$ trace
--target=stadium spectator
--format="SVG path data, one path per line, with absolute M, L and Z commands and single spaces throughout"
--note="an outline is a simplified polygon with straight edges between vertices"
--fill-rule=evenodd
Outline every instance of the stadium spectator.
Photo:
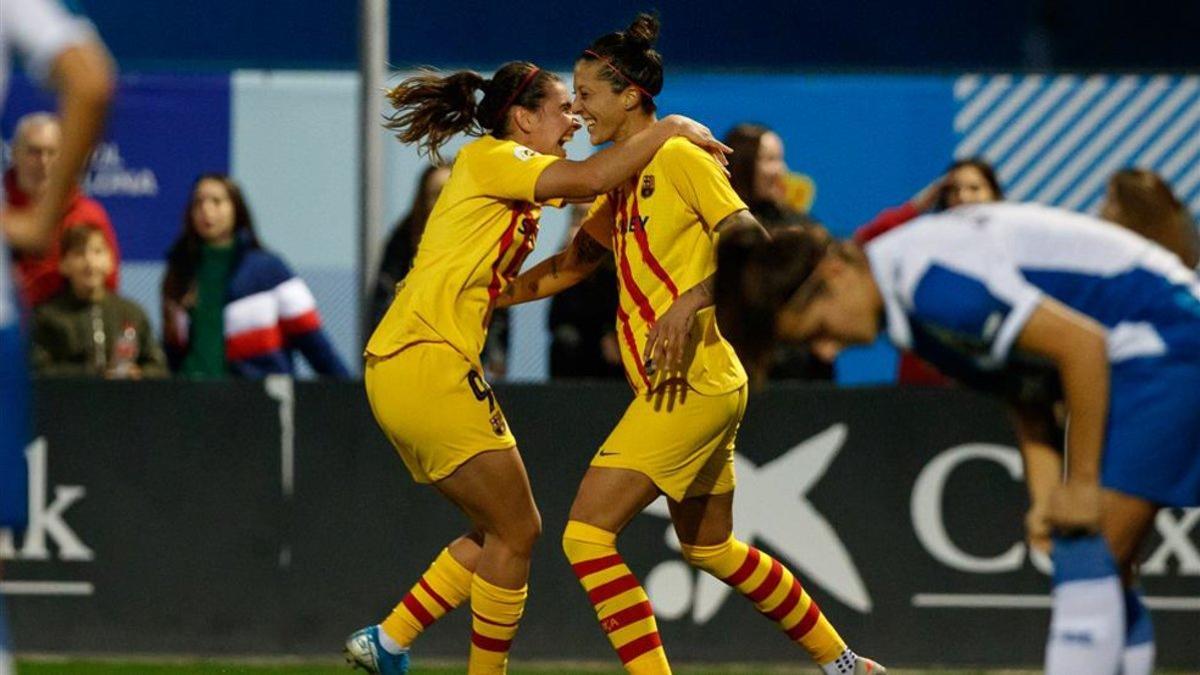
M 449 177 L 452 160 L 441 166 L 429 164 L 421 173 L 411 207 L 407 214 L 395 224 L 386 244 L 375 281 L 369 317 L 363 335 L 369 336 L 382 318 L 394 297 L 396 284 L 408 273 L 429 216 L 442 189 Z
M 65 287 L 54 297 L 36 308 L 34 316 L 32 363 L 36 374 L 55 376 L 100 376 L 117 379 L 141 379 L 167 376 L 166 360 L 141 306 L 107 290 L 105 282 L 114 266 L 114 257 L 101 228 L 90 224 L 81 224 L 67 230 L 62 237 L 59 267 L 66 281 Z
M 191 378 L 222 378 L 228 375 L 256 378 L 272 374 L 292 374 L 294 351 L 299 350 L 318 374 L 347 378 L 349 374 L 323 330 L 312 293 L 278 256 L 263 249 L 255 233 L 250 213 L 238 185 L 225 174 L 205 174 L 197 179 L 183 217 L 183 230 L 170 250 L 162 291 L 164 343 L 172 370 Z
M 553 297 L 550 304 L 549 327 L 551 334 L 550 367 L 551 376 L 555 378 L 620 378 L 623 372 L 613 318 L 617 308 L 617 282 L 611 257 L 606 257 L 598 271 L 570 289 Z M 571 211 L 571 224 L 564 242 L 564 250 L 573 241 L 587 211 L 589 205 L 575 204 Z
M 925 187 L 904 204 L 882 211 L 871 221 L 856 230 L 853 236 L 855 242 L 862 245 L 880 235 L 930 211 L 941 211 L 961 204 L 994 202 L 1004 200 L 1004 195 L 993 168 L 987 161 L 981 158 L 969 158 L 954 161 L 941 176 Z
M 853 239 L 859 246 L 927 212 L 944 210 L 962 204 L 1003 201 L 1003 191 L 990 164 L 982 158 L 968 158 L 954 161 L 943 174 L 902 205 L 884 210 L 871 221 L 854 232 Z M 946 386 L 952 381 L 929 364 L 907 351 L 900 356 L 897 378 L 900 384 Z
M 753 123 L 742 123 L 733 127 L 724 138 L 725 144 L 734 149 L 729 163 L 730 181 L 738 195 L 748 206 L 755 217 L 766 227 L 770 228 L 769 223 L 784 223 L 797 214 L 807 214 L 810 210 L 816 194 L 815 183 L 806 175 L 790 173 L 784 159 L 784 146 L 781 137 L 767 126 Z
M 40 253 L 20 252 L 15 255 L 16 270 L 21 296 L 29 307 L 34 307 L 54 297 L 64 287 L 64 280 L 59 271 L 60 242 L 66 230 L 86 222 L 101 229 L 114 256 L 114 265 L 106 280 L 107 288 L 113 292 L 118 288 L 120 255 L 116 237 L 106 211 L 98 202 L 83 195 L 76 185 L 69 196 L 59 225 L 49 246 Z M 62 132 L 59 118 L 52 113 L 36 112 L 21 117 L 16 124 L 12 141 L 12 165 L 3 175 L 5 203 L 9 209 L 25 209 L 35 207 L 45 196 L 51 172 L 61 152 Z
M 1200 265 L 1200 235 L 1187 209 L 1174 194 L 1170 186 L 1156 173 L 1147 169 L 1129 168 L 1115 172 L 1108 182 L 1106 198 L 1101 209 L 1101 216 L 1159 244 L 1177 255 L 1188 268 L 1195 269 Z

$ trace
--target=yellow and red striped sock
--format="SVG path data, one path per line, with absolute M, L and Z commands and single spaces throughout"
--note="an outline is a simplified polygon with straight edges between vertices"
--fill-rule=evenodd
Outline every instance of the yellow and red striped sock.
M 699 546 L 683 545 L 683 554 L 690 564 L 711 574 L 734 588 L 753 602 L 760 613 L 778 624 L 788 637 L 804 647 L 816 663 L 823 666 L 835 662 L 847 652 L 846 644 L 790 570 L 768 555 L 732 537 L 725 542 L 715 546 Z
M 468 675 L 503 675 L 507 670 L 508 655 L 522 615 L 527 595 L 527 586 L 517 589 L 508 589 L 497 586 L 476 575 L 473 579 L 471 589 L 471 607 L 473 615 L 472 630 L 472 641 L 468 664 Z
M 652 607 L 645 591 L 615 549 L 616 534 L 578 521 L 569 521 L 563 535 L 563 548 L 575 574 L 587 592 L 601 626 L 628 672 L 637 675 L 669 675 L 671 671 L 659 635 Z
M 473 573 L 452 557 L 448 549 L 443 550 L 420 579 L 380 625 L 382 630 L 400 645 L 407 648 L 426 628 L 463 603 L 470 595 Z

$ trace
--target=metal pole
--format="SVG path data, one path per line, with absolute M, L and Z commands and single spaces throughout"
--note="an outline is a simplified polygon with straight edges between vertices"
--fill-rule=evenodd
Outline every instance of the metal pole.
M 380 117 L 388 51 L 388 0 L 360 0 L 359 57 L 360 85 L 360 128 L 359 132 L 360 164 L 359 175 L 360 189 L 359 250 L 359 318 L 360 346 L 369 338 L 367 326 L 375 267 L 378 263 L 383 214 L 383 135 L 380 125 Z

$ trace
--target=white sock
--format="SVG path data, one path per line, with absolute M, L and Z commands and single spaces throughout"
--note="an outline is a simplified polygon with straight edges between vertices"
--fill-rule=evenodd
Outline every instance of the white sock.
M 1156 656 L 1156 648 L 1153 642 L 1130 646 L 1122 652 L 1122 675 L 1149 675 L 1153 673 Z
M 1150 615 L 1138 591 L 1134 589 L 1125 589 L 1124 593 L 1126 625 L 1126 634 L 1125 647 L 1122 657 L 1122 675 L 1152 675 L 1156 653 L 1153 630 Z
M 853 675 L 857 661 L 857 657 L 853 651 L 846 647 L 843 653 L 834 660 L 828 663 L 821 664 L 821 669 L 824 675 Z
M 1056 538 L 1054 544 L 1054 579 L 1051 623 L 1045 661 L 1046 675 L 1117 675 L 1121 666 L 1121 654 L 1125 639 L 1125 617 L 1123 591 L 1111 556 L 1103 539 L 1098 536 Z
M 379 643 L 384 650 L 390 654 L 396 655 L 406 652 L 407 648 L 401 645 L 395 640 L 379 625 L 377 629 Z

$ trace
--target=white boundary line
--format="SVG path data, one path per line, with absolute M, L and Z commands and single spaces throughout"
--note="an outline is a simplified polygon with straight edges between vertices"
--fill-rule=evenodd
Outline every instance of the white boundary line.
M 89 582 L 49 581 L 2 581 L 0 585 L 0 594 L 8 595 L 43 596 L 91 596 L 94 592 L 94 585 Z
M 953 594 L 919 593 L 912 596 L 912 606 L 930 608 L 951 608 L 1032 609 L 1047 609 L 1051 607 L 1051 597 L 1047 595 L 993 594 Z M 1200 598 L 1192 597 L 1177 597 L 1149 596 L 1144 599 L 1149 608 L 1164 611 L 1200 611 Z

